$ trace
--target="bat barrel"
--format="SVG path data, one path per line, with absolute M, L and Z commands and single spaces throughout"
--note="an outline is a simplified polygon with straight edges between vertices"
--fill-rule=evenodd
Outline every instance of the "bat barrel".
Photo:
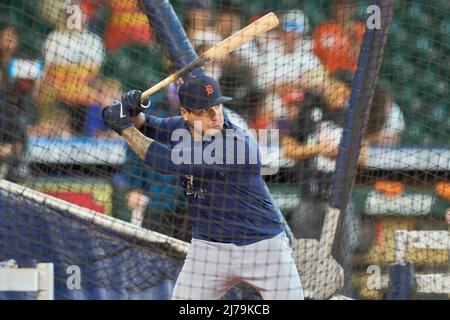
M 225 55 L 233 51 L 252 40 L 258 36 L 278 26 L 279 22 L 275 14 L 271 12 L 262 17 L 224 40 L 207 51 L 200 57 L 191 62 L 180 70 L 160 82 L 143 93 L 141 97 L 143 99 L 158 91 L 185 74 L 202 66 L 207 62 L 212 61 Z

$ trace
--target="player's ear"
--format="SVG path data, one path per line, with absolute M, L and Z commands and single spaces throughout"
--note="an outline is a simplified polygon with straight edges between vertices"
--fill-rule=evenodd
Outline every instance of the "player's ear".
M 180 107 L 181 116 L 182 116 L 185 121 L 189 121 L 188 120 L 189 111 L 186 109 L 182 107 Z

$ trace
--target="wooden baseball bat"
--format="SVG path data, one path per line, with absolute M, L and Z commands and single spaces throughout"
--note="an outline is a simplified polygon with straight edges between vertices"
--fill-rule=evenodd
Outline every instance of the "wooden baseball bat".
M 276 27 L 279 23 L 278 19 L 274 13 L 270 12 L 222 41 L 205 52 L 196 59 L 178 71 L 172 74 L 160 82 L 143 92 L 140 99 L 143 99 L 158 91 L 189 72 L 204 65 L 205 63 L 213 61 L 233 51 L 262 34 Z

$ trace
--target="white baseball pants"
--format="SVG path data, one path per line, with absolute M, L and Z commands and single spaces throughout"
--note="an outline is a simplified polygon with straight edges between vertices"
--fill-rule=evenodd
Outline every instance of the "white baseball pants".
M 242 246 L 232 244 L 212 242 L 196 239 L 192 239 L 191 245 L 174 289 L 172 299 L 177 300 L 206 300 L 219 299 L 225 295 L 227 291 L 237 284 L 243 282 L 253 286 L 264 300 L 304 300 L 303 290 L 297 268 L 292 256 L 292 250 L 289 245 L 289 241 L 284 232 L 278 235 L 270 239 L 263 240 L 253 244 Z

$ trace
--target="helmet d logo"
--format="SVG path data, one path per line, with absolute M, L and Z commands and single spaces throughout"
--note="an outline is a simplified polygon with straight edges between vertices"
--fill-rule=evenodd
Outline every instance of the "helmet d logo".
M 206 94 L 208 95 L 206 96 L 210 96 L 214 91 L 212 85 L 209 84 L 209 85 L 204 86 Z

